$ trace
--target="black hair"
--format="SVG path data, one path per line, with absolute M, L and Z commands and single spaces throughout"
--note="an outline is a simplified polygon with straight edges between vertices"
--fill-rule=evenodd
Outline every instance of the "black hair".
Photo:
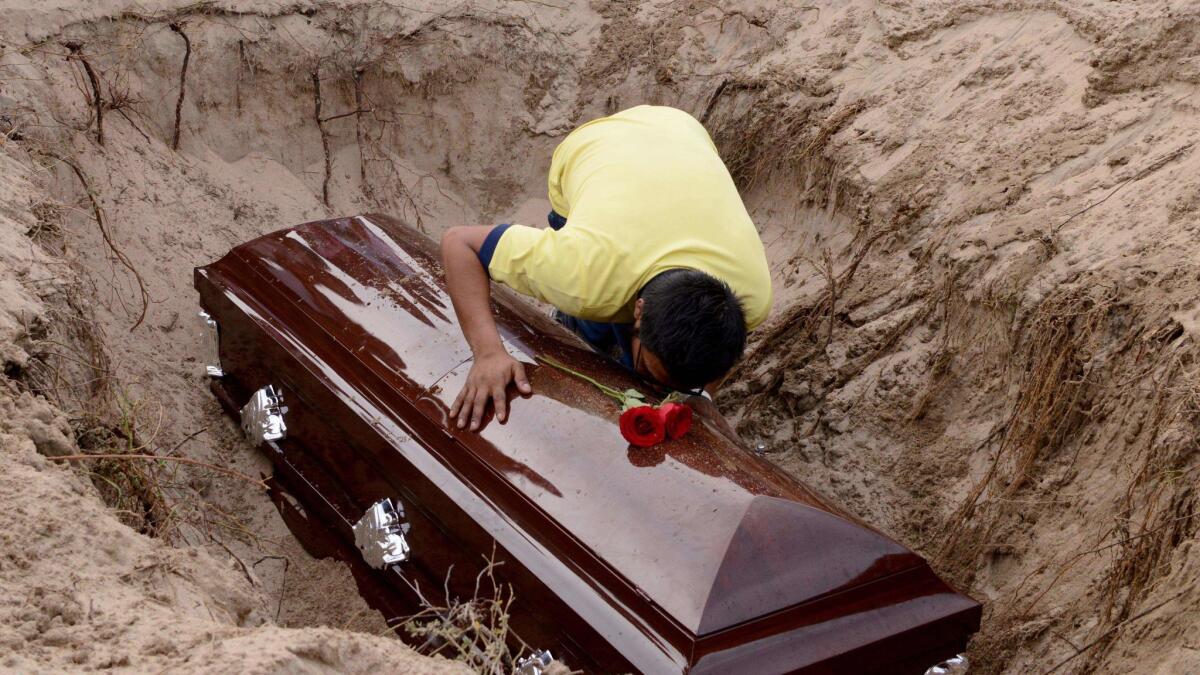
M 728 372 L 743 353 L 746 340 L 745 318 L 741 304 L 727 284 L 703 272 L 690 269 L 674 269 L 658 274 L 641 289 L 639 297 L 644 300 L 639 335 L 645 349 L 651 351 L 663 364 L 676 386 L 695 389 L 715 381 Z

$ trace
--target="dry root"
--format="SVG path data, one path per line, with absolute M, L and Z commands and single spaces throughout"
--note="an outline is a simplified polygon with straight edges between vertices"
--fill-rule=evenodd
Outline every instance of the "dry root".
M 1174 549 L 1197 533 L 1197 501 L 1194 487 L 1200 407 L 1195 348 L 1172 320 L 1157 331 L 1145 331 L 1118 300 L 1118 289 L 1091 284 L 1058 290 L 1039 305 L 1023 330 L 1026 346 L 1015 362 L 1028 364 L 1019 377 L 1018 395 L 1008 420 L 994 436 L 998 443 L 988 470 L 950 520 L 939 557 L 942 566 L 964 576 L 964 582 L 995 543 L 1006 540 L 1021 518 L 1018 493 L 1029 491 L 1050 461 L 1057 460 L 1061 475 L 1069 481 L 1077 457 L 1062 452 L 1074 444 L 1077 453 L 1084 440 L 1075 438 L 1086 423 L 1097 428 L 1101 443 L 1120 444 L 1119 453 L 1128 458 L 1129 480 L 1124 494 L 1117 497 L 1117 523 L 1094 547 L 1068 553 L 1036 569 L 1006 594 L 1010 600 L 991 609 L 994 643 L 986 648 L 1004 653 L 1020 646 L 1021 640 L 1002 640 L 1003 626 L 1049 626 L 1054 622 L 1036 619 L 1045 599 L 1058 583 L 1102 555 L 1112 560 L 1099 585 L 1099 622 L 1091 638 L 1066 661 L 1086 671 L 1098 667 L 1123 627 L 1163 605 L 1146 609 L 1142 604 L 1167 570 Z M 1136 374 L 1121 380 L 1116 374 L 1132 372 Z
M 130 328 L 131 332 L 141 325 L 145 318 L 150 300 L 150 296 L 140 272 L 127 256 L 116 245 L 109 230 L 103 211 L 100 206 L 90 181 L 77 162 L 59 153 L 43 148 L 34 148 L 33 152 L 56 160 L 68 166 L 73 172 L 81 184 L 92 208 L 93 214 L 105 243 L 114 256 L 133 276 L 138 287 L 141 305 L 140 311 L 134 323 Z
M 970 570 L 1000 523 L 1012 514 L 1011 497 L 1029 482 L 1037 463 L 1057 453 L 1068 436 L 1080 426 L 1095 388 L 1093 357 L 1098 349 L 1096 338 L 1113 302 L 1111 295 L 1094 296 L 1079 288 L 1066 288 L 1056 292 L 1042 302 L 1019 333 L 1027 336 L 1023 354 L 1018 354 L 1014 361 L 1027 364 L 1025 372 L 1021 374 L 1016 401 L 999 437 L 999 443 L 986 474 L 972 489 L 950 520 L 940 557 L 957 569 Z
M 86 57 L 82 53 L 83 44 L 78 42 L 69 42 L 64 45 L 70 53 L 70 59 L 80 62 L 87 76 L 92 92 L 89 102 L 89 106 L 93 112 L 93 117 L 96 123 L 96 139 L 99 146 L 104 146 L 103 114 L 105 106 L 98 75 Z
M 185 47 L 185 51 L 180 72 L 178 97 L 176 102 L 174 118 L 174 128 L 171 146 L 173 150 L 178 150 L 180 138 L 182 109 L 186 92 L 186 80 L 188 67 L 191 55 L 191 42 L 188 35 L 184 32 L 181 23 L 170 23 L 169 28 L 183 39 Z

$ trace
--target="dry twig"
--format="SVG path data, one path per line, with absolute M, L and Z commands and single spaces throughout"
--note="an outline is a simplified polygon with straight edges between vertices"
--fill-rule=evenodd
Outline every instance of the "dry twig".
M 1189 142 L 1180 147 L 1158 158 L 1150 164 L 1124 180 L 1100 200 L 1092 203 L 1071 215 L 1052 229 L 1051 236 L 1055 235 L 1065 226 L 1076 218 L 1105 202 L 1129 184 L 1142 179 L 1180 157 L 1192 148 L 1195 143 Z
M 266 491 L 269 489 L 263 480 L 256 479 L 238 471 L 189 458 L 143 454 L 103 453 L 105 454 L 82 454 L 47 457 L 54 461 L 85 461 L 106 459 L 113 460 L 133 460 L 168 461 L 197 466 L 228 475 L 250 483 Z
M 1182 596 L 1191 590 L 1190 586 L 1147 609 L 1112 626 L 1097 638 L 1085 645 L 1077 649 L 1076 653 L 1064 659 L 1042 674 L 1046 675 L 1055 672 L 1074 659 L 1101 643 L 1107 640 L 1118 630 L 1129 623 L 1141 619 Z
M 402 625 L 411 637 L 425 639 L 419 650 L 429 655 L 436 655 L 447 651 L 454 659 L 464 662 L 475 672 L 493 675 L 508 675 L 515 662 L 529 647 L 509 627 L 510 608 L 515 598 L 511 589 L 496 582 L 495 571 L 498 565 L 494 550 L 490 557 L 485 557 L 486 564 L 476 577 L 474 589 L 471 598 L 463 600 L 452 597 L 449 589 L 450 577 L 448 572 L 443 589 L 446 605 L 436 605 L 427 599 L 418 586 L 408 582 L 424 609 L 406 620 Z M 491 585 L 490 592 L 485 592 L 483 586 L 485 582 Z M 517 644 L 517 652 L 513 653 L 510 643 Z

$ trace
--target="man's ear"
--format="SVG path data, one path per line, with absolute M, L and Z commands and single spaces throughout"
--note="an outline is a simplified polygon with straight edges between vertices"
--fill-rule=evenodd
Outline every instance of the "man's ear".
M 634 308 L 633 315 L 636 323 L 640 321 L 642 317 L 644 305 L 644 298 L 638 298 L 635 303 Z

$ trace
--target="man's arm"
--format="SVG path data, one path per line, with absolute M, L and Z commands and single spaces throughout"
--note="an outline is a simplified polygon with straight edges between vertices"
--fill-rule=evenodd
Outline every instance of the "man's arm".
M 490 284 L 487 272 L 478 257 L 478 253 L 492 228 L 487 226 L 462 226 L 452 228 L 443 235 L 441 245 L 447 287 L 462 330 L 475 358 L 463 387 L 450 409 L 450 420 L 457 419 L 458 428 L 465 428 L 469 417 L 471 431 L 479 429 L 489 399 L 493 401 L 498 421 L 505 422 L 508 414 L 505 391 L 509 383 L 515 381 L 519 391 L 524 394 L 531 393 L 531 388 L 522 364 L 508 354 L 504 348 L 491 311 Z

